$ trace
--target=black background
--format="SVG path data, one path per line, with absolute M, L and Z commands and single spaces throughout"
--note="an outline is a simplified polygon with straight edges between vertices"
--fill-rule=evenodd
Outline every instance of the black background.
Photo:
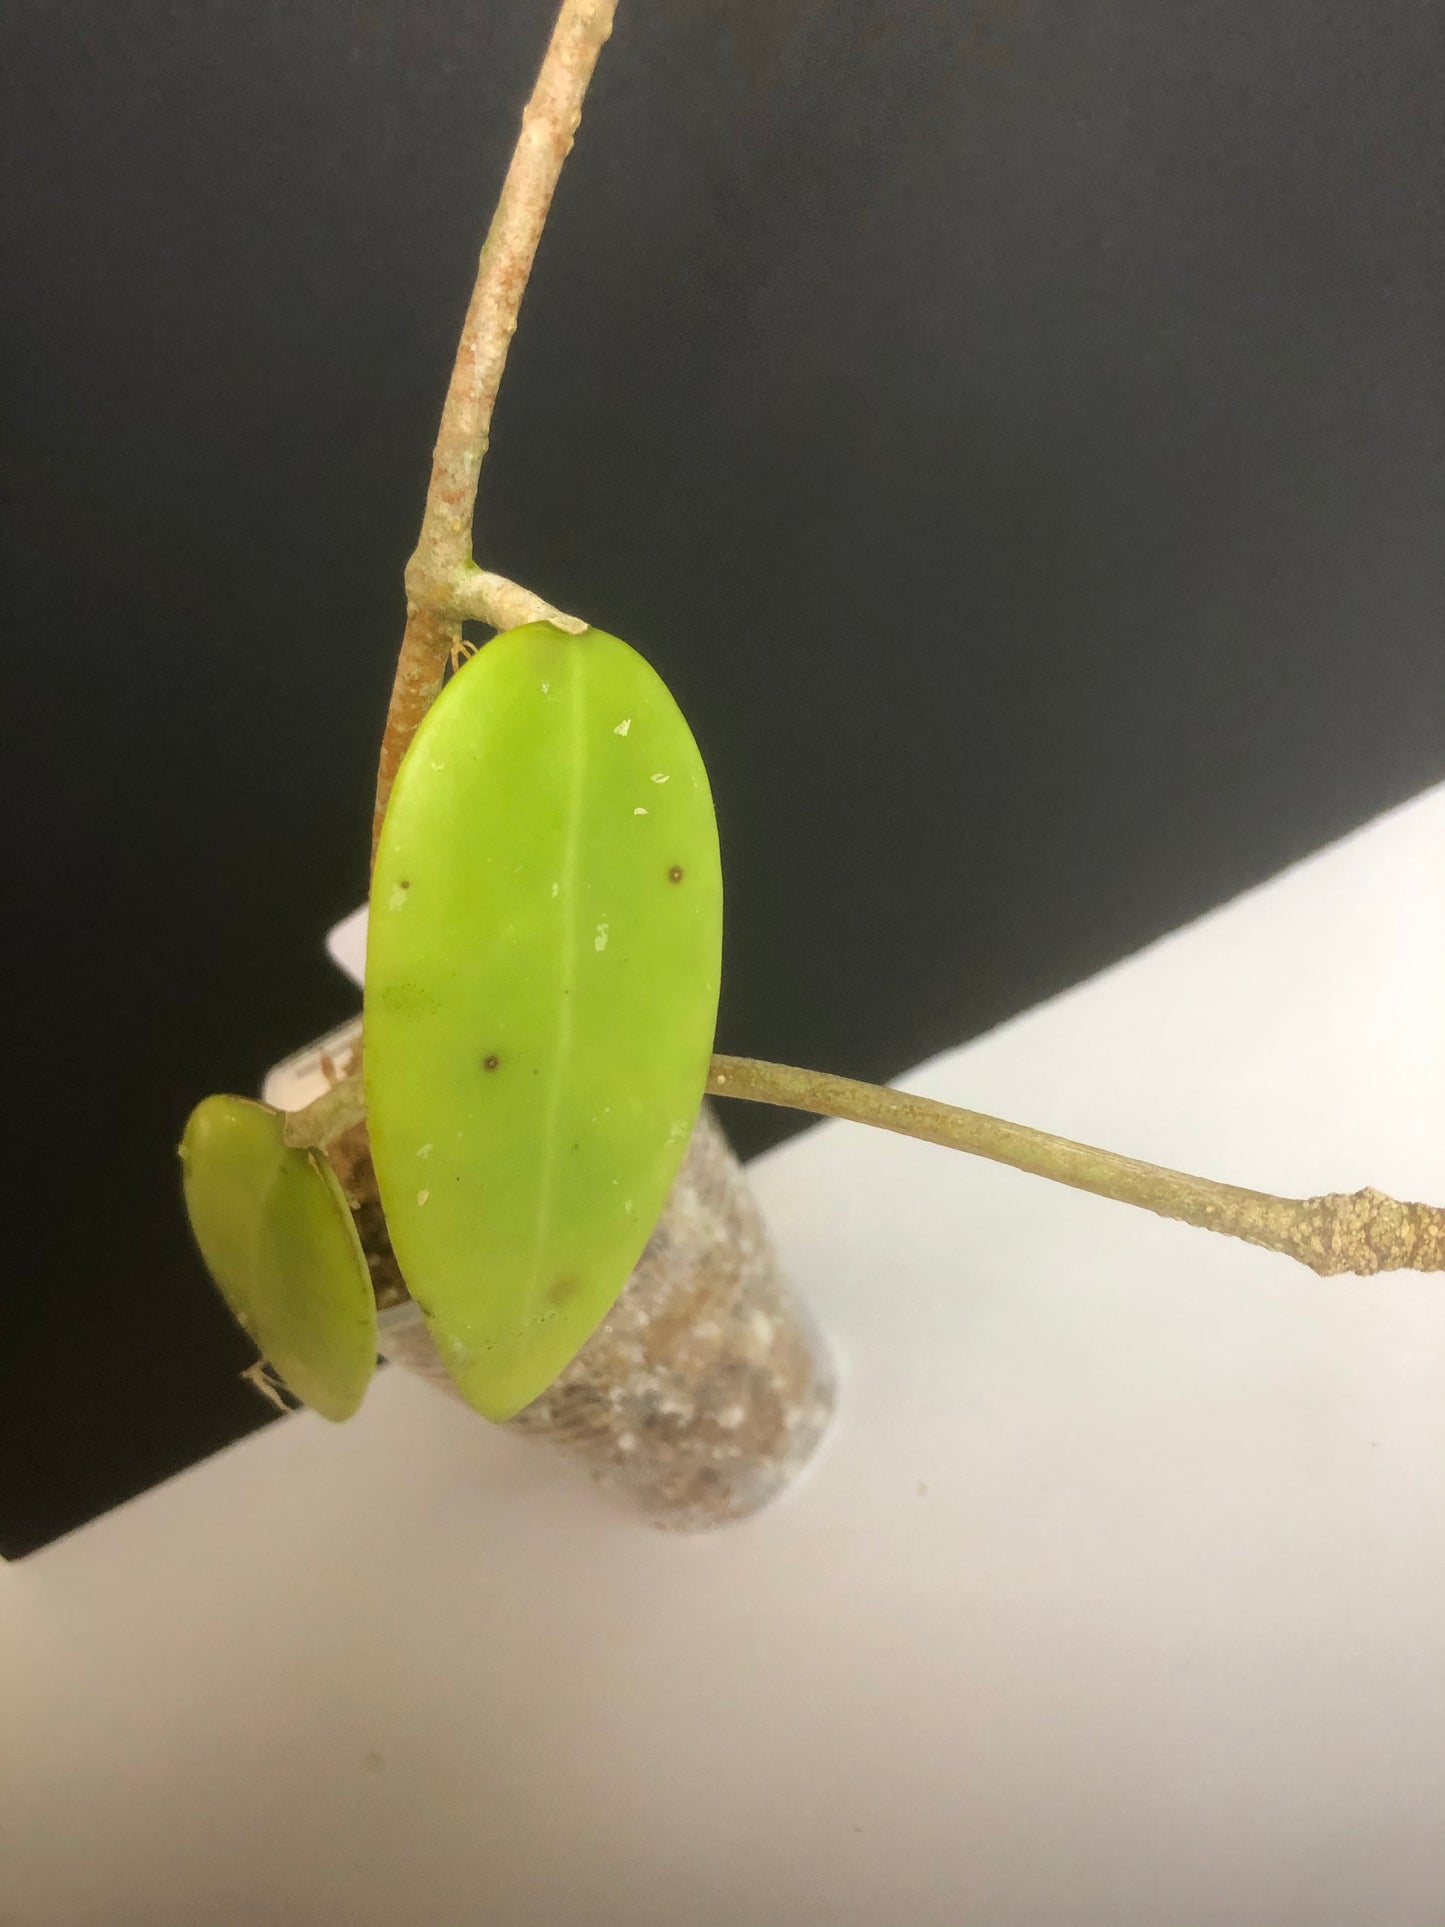
M 1439 11 L 1411 0 L 623 0 L 527 301 L 482 492 L 479 556 L 641 646 L 673 685 L 710 759 L 731 889 L 721 1047 L 879 1077 L 978 1032 L 1192 916 L 1445 773 L 1441 632 Z M 434 424 L 481 232 L 550 23 L 547 0 L 7 0 L 4 473 L 10 948 L 23 970 L 11 1007 L 11 1248 L 0 1397 L 0 1550 L 15 1556 L 263 1421 L 238 1372 L 248 1355 L 189 1254 L 171 1149 L 190 1103 L 210 1089 L 255 1090 L 266 1066 L 354 1008 L 320 935 L 362 897 L 371 777 Z M 790 1121 L 738 1110 L 727 1121 L 752 1149 Z

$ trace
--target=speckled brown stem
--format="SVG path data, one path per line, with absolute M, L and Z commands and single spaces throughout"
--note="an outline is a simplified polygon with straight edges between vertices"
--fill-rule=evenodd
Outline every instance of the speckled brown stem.
M 386 719 L 379 760 L 372 832 L 372 859 L 374 863 L 384 815 L 401 761 L 416 731 L 440 691 L 449 661 L 462 639 L 461 621 L 425 607 L 411 606 L 408 613 Z
M 373 826 L 373 851 L 397 769 L 419 722 L 438 692 L 465 619 L 474 618 L 501 628 L 540 617 L 574 630 L 586 627 L 504 578 L 476 568 L 472 558 L 472 527 L 480 468 L 489 444 L 491 420 L 519 309 L 560 173 L 580 122 L 582 103 L 601 48 L 611 32 L 616 0 L 563 0 L 485 242 L 442 414 L 421 533 L 406 574 L 408 617 L 383 736 Z

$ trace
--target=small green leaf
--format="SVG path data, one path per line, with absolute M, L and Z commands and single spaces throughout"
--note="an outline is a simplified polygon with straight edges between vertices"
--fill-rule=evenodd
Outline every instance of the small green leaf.
M 357 1410 L 375 1368 L 377 1323 L 374 1292 L 354 1223 L 335 1174 L 320 1153 L 288 1147 L 283 1140 L 284 1114 L 248 1099 L 218 1095 L 207 1098 L 190 1114 L 180 1149 L 186 1207 L 204 1261 L 234 1315 L 293 1394 L 329 1419 L 343 1420 Z
M 402 1271 L 462 1392 L 486 1417 L 504 1420 L 540 1394 L 571 1359 L 616 1300 L 662 1210 L 701 1103 L 714 1035 L 721 952 L 721 880 L 715 817 L 703 763 L 685 722 L 658 675 L 627 644 L 593 629 L 576 638 L 539 623 L 496 637 L 457 673 L 423 722 L 401 767 L 385 820 L 373 880 L 366 983 L 364 1068 L 373 1155 L 387 1221 Z

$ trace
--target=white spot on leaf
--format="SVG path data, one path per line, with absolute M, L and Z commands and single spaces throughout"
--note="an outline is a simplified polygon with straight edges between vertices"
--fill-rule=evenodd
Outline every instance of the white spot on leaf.
M 639 806 L 635 808 L 633 812 L 634 816 L 645 816 L 649 814 L 648 810 L 644 807 Z
M 430 1195 L 429 1190 L 423 1189 L 417 1193 L 417 1205 L 423 1207 L 428 1200 Z
M 399 883 L 393 886 L 388 898 L 388 908 L 394 912 L 404 906 L 407 900 L 407 890 Z
M 607 923 L 599 923 L 597 927 L 594 942 L 594 950 L 600 953 L 606 949 L 609 937 L 609 927 Z
M 433 1143 L 429 1142 L 419 1147 L 416 1154 L 418 1158 L 424 1159 L 429 1156 L 434 1147 Z
M 630 729 L 632 719 L 629 717 L 622 720 L 614 729 L 614 733 L 625 738 Z
M 663 784 L 670 780 L 667 773 L 658 772 L 652 775 L 651 780 L 654 784 Z

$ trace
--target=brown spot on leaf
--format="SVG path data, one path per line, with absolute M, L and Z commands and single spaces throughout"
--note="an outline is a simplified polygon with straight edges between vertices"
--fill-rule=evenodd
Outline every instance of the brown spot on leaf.
M 487 1071 L 494 1071 L 499 1067 L 500 1059 L 496 1054 L 490 1054 L 483 1059 L 483 1068 Z
M 681 865 L 673 865 L 668 872 L 669 880 L 674 883 L 678 883 L 682 881 L 685 873 Z

